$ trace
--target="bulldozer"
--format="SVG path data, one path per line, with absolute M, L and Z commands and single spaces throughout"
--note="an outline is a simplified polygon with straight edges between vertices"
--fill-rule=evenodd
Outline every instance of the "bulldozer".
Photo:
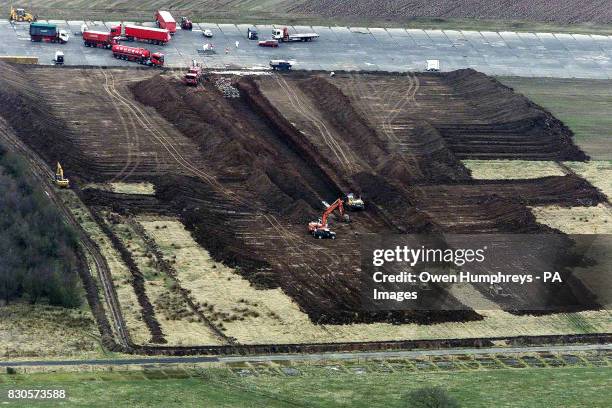
M 9 21 L 14 22 L 12 21 L 19 22 L 33 22 L 37 20 L 37 18 L 22 8 L 15 8 L 11 6 L 10 12 Z
M 69 181 L 68 179 L 64 177 L 64 175 L 62 167 L 59 162 L 58 162 L 54 181 L 57 187 L 62 188 L 69 188 Z
M 346 197 L 346 199 L 345 204 L 348 209 L 352 211 L 360 211 L 365 209 L 365 204 L 362 198 L 356 196 L 352 193 L 348 193 Z

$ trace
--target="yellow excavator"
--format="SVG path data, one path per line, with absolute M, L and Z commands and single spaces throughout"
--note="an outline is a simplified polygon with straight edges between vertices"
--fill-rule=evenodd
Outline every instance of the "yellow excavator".
M 15 8 L 11 6 L 10 12 L 9 21 L 24 22 L 31 22 L 36 21 L 36 17 L 22 8 Z
M 55 184 L 60 188 L 69 188 L 69 180 L 66 178 L 64 176 L 63 170 L 59 162 L 58 161 L 55 177 Z

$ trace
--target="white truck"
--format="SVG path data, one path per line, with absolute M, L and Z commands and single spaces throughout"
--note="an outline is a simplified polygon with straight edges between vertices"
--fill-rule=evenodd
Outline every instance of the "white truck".
M 436 72 L 440 71 L 440 61 L 438 60 L 427 60 L 426 63 L 426 71 Z
M 272 32 L 272 38 L 281 42 L 289 42 L 304 41 L 302 42 L 311 41 L 319 37 L 319 34 L 313 32 L 309 33 L 304 33 L 290 34 L 288 29 L 289 28 L 285 27 L 281 29 L 274 29 Z

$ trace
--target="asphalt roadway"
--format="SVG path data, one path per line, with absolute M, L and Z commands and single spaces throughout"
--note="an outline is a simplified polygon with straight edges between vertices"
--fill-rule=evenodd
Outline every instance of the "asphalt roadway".
M 257 41 L 249 41 L 246 37 L 248 25 L 194 23 L 194 31 L 178 31 L 167 46 L 141 45 L 152 50 L 160 50 L 166 55 L 166 65 L 170 67 L 187 67 L 194 58 L 208 68 L 229 69 L 266 69 L 270 59 L 286 59 L 295 61 L 295 69 L 318 70 L 352 70 L 417 71 L 424 70 L 427 58 L 441 60 L 441 71 L 447 71 L 469 67 L 491 75 L 510 76 L 612 79 L 612 37 L 598 35 L 439 30 L 304 26 L 289 27 L 291 32 L 317 32 L 321 37 L 313 42 L 284 43 L 278 49 L 257 47 Z M 68 31 L 72 37 L 66 45 L 30 42 L 27 23 L 12 24 L 5 20 L 0 20 L 0 55 L 26 55 L 39 57 L 39 64 L 51 64 L 56 49 L 64 51 L 67 65 L 128 66 L 135 64 L 112 58 L 111 51 L 84 47 L 79 34 L 82 21 L 49 21 Z M 118 22 L 88 22 L 90 29 L 107 31 Z M 257 26 L 261 40 L 270 37 L 273 25 Z M 215 54 L 202 54 L 204 43 L 214 44 Z M 211 40 L 202 36 L 202 29 L 209 29 L 215 34 Z
M 612 344 L 593 344 L 588 345 L 537 346 L 511 347 L 467 348 L 402 351 L 358 352 L 330 353 L 300 354 L 279 354 L 248 356 L 218 356 L 169 357 L 134 358 L 130 359 L 101 359 L 79 360 L 49 360 L 27 361 L 0 361 L 0 367 L 57 366 L 98 365 L 111 365 L 115 366 L 128 365 L 154 365 L 212 363 L 291 361 L 351 360 L 367 359 L 414 358 L 432 356 L 504 354 L 547 352 L 561 352 L 612 351 Z

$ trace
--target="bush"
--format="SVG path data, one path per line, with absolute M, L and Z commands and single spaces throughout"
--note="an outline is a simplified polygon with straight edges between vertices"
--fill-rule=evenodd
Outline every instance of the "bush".
M 406 407 L 411 408 L 458 408 L 459 404 L 453 397 L 448 394 L 446 390 L 440 387 L 425 387 L 413 391 L 408 394 L 406 398 L 407 403 Z

